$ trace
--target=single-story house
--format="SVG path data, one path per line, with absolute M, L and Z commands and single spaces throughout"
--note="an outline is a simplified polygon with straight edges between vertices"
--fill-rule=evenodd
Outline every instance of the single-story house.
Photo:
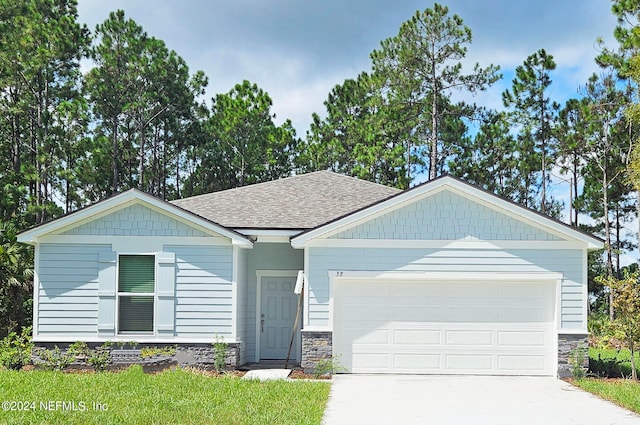
M 383 373 L 551 375 L 568 371 L 568 352 L 587 340 L 587 252 L 603 248 L 602 240 L 447 175 L 404 191 L 326 171 L 321 171 L 169 202 L 132 189 L 19 234 L 19 241 L 35 245 L 35 267 L 33 337 L 36 343 L 135 341 L 141 344 L 175 344 L 179 347 L 210 345 L 217 337 L 228 344 L 230 365 L 288 357 L 310 370 L 321 358 L 333 355 L 349 373 Z

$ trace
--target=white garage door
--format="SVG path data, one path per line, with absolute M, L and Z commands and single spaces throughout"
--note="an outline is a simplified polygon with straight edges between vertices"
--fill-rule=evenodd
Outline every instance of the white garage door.
M 455 282 L 348 280 L 339 279 L 334 284 L 334 315 L 333 350 L 340 358 L 340 364 L 352 373 L 407 373 L 521 375 L 555 375 L 555 334 L 553 326 L 555 291 L 553 282 L 507 282 L 485 281 L 459 283 Z

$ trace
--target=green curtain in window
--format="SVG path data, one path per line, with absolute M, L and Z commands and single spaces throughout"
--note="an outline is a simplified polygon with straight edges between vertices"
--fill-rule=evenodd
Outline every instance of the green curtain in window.
M 119 259 L 118 288 L 119 293 L 148 293 L 153 294 L 155 290 L 155 257 L 148 255 L 121 255 Z M 153 332 L 154 302 L 154 296 L 136 296 L 120 295 L 118 316 L 119 326 L 119 332 L 130 333 Z
M 119 285 L 118 292 L 153 293 L 155 284 L 155 260 L 154 256 L 136 255 L 121 255 L 119 263 Z
M 153 297 L 143 296 L 120 296 L 119 319 L 119 332 L 153 332 L 153 306 L 154 304 Z

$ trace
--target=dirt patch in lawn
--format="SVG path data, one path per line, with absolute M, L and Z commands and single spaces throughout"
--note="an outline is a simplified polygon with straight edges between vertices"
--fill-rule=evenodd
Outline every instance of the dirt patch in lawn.
M 294 369 L 289 376 L 290 379 L 313 379 L 330 380 L 332 379 L 332 375 L 328 374 L 325 375 L 315 376 L 312 374 L 305 373 L 303 370 L 298 369 Z
M 229 370 L 221 371 L 200 369 L 192 367 L 188 367 L 183 369 L 188 372 L 213 378 L 226 377 L 233 377 L 242 378 L 247 372 L 247 370 Z M 306 373 L 301 369 L 293 369 L 288 377 L 289 379 L 300 380 L 332 380 L 332 374 L 326 374 L 315 376 L 314 374 Z M 164 365 L 143 366 L 143 371 L 148 374 L 156 374 L 168 370 L 172 370 L 179 367 L 175 364 L 162 364 Z M 61 372 L 71 374 L 92 374 L 97 372 L 92 368 L 83 366 L 73 365 L 66 368 Z M 107 367 L 106 371 L 115 373 L 122 372 L 130 368 L 133 365 L 111 365 Z M 29 371 L 41 369 L 41 367 L 30 365 L 22 367 L 22 371 Z

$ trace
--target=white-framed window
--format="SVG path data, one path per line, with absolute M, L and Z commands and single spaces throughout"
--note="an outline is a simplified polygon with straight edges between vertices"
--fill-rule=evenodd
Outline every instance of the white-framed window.
M 119 334 L 154 334 L 154 320 L 156 288 L 155 255 L 119 255 L 118 262 L 118 287 L 117 294 L 118 302 L 117 321 Z

